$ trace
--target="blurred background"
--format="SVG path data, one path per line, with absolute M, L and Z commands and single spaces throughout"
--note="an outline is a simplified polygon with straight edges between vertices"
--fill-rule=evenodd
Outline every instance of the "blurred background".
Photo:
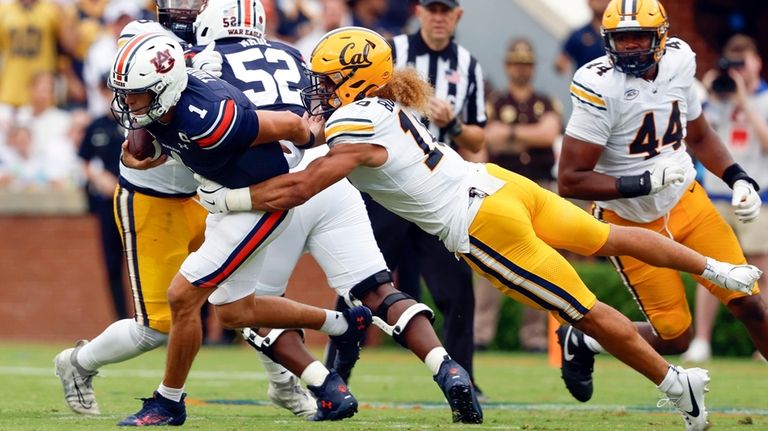
M 115 319 L 133 314 L 123 268 L 116 268 L 109 256 L 121 255 L 119 243 L 109 242 L 112 192 L 116 182 L 116 155 L 105 148 L 119 148 L 120 134 L 105 132 L 110 95 L 104 91 L 105 68 L 111 65 L 110 51 L 121 28 L 133 19 L 155 19 L 155 2 L 139 0 L 5 0 L 0 1 L 0 281 L 0 339 L 19 341 L 64 341 L 93 336 Z M 591 25 L 594 11 L 607 2 L 592 0 L 460 0 L 464 12 L 456 32 L 456 41 L 469 50 L 481 65 L 485 76 L 489 119 L 506 121 L 503 106 L 494 105 L 507 90 L 510 61 L 533 66 L 529 84 L 550 103 L 564 126 L 570 113 L 569 82 L 581 60 L 573 49 L 602 43 L 601 39 L 583 30 Z M 268 16 L 268 37 L 292 43 L 306 53 L 323 33 L 335 26 L 353 23 L 375 29 L 389 36 L 419 31 L 419 24 L 414 15 L 416 0 L 263 0 Z M 768 2 L 741 0 L 669 0 L 665 3 L 670 19 L 670 35 L 683 37 L 697 53 L 699 78 L 715 67 L 722 47 L 730 36 L 739 32 L 753 37 L 764 60 L 768 54 L 768 27 L 757 24 L 768 22 Z M 611 267 L 607 263 L 584 261 L 577 264 L 588 285 L 603 299 L 637 319 L 640 313 Z M 289 297 L 330 308 L 334 303 L 334 293 L 323 283 L 324 277 L 310 257 L 304 257 L 290 283 Z M 501 314 L 491 321 L 494 330 L 476 343 L 479 349 L 523 349 L 518 337 L 521 308 L 504 300 L 497 307 Z M 753 351 L 743 330 L 723 315 L 714 332 L 713 347 L 714 354 L 747 355 Z M 210 344 L 227 338 L 211 324 L 206 337 Z M 521 50 L 512 56 L 511 40 L 524 40 Z M 557 156 L 557 138 L 552 144 L 552 155 Z

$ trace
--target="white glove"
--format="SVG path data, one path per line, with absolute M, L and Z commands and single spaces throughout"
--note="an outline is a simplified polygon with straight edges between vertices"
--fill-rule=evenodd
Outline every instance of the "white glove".
M 226 202 L 226 196 L 229 189 L 213 181 L 207 179 L 195 173 L 194 177 L 200 184 L 197 189 L 197 193 L 199 198 L 199 202 L 208 212 L 213 214 L 229 212 Z
M 682 184 L 685 180 L 685 169 L 677 164 L 667 160 L 662 160 L 655 165 L 650 173 L 651 181 L 651 190 L 649 194 L 653 195 L 674 184 Z
M 702 277 L 725 289 L 745 293 L 751 295 L 753 294 L 753 287 L 762 274 L 761 270 L 754 266 L 745 264 L 741 265 L 734 265 L 727 263 L 718 261 L 711 258 L 707 258 L 707 263 L 704 271 Z
M 735 208 L 734 213 L 742 223 L 749 223 L 757 219 L 759 215 L 762 203 L 759 195 L 755 190 L 752 184 L 745 180 L 737 180 L 733 186 L 733 192 L 731 204 Z
M 222 69 L 223 59 L 221 53 L 215 50 L 215 41 L 212 41 L 201 51 L 192 57 L 191 63 L 193 68 L 206 72 L 211 75 L 218 78 L 222 76 Z
M 289 169 L 292 169 L 299 165 L 303 158 L 304 151 L 296 147 L 291 141 L 285 140 L 280 140 L 279 142 L 284 150 L 284 156 L 288 163 Z M 285 150 L 289 151 L 286 154 Z

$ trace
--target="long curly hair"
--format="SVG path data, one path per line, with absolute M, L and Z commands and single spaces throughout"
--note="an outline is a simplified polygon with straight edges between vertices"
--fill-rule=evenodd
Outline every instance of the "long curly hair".
M 378 97 L 392 100 L 423 115 L 427 115 L 429 99 L 434 93 L 433 87 L 426 81 L 422 77 L 418 71 L 410 67 L 395 70 L 391 79 L 385 86 L 375 91 L 372 95 Z

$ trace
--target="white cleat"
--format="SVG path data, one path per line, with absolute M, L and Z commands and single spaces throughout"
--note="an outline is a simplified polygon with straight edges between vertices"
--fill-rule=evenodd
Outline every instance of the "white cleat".
M 295 415 L 301 417 L 309 417 L 314 416 L 317 410 L 317 403 L 315 399 L 309 391 L 301 386 L 297 377 L 291 376 L 288 382 L 276 384 L 270 381 L 267 394 L 271 402 L 277 406 L 289 410 Z
M 749 295 L 753 294 L 754 286 L 757 281 L 762 275 L 762 271 L 755 266 L 746 264 L 740 265 L 735 265 L 717 261 L 711 258 L 707 258 L 707 263 L 702 277 L 725 289 L 744 293 Z
M 684 420 L 686 431 L 703 431 L 708 429 L 710 425 L 707 419 L 709 416 L 704 403 L 705 393 L 709 391 L 707 385 L 710 381 L 708 371 L 700 368 L 683 369 L 681 366 L 674 367 L 678 374 L 677 376 L 678 382 L 682 388 L 682 395 L 666 393 L 667 397 L 662 399 L 657 403 L 657 407 L 662 407 L 672 403 L 680 412 Z
M 681 355 L 681 359 L 683 362 L 694 363 L 702 363 L 711 360 L 711 347 L 709 342 L 703 339 L 698 338 L 694 338 L 690 344 L 688 350 Z
M 98 372 L 87 372 L 75 364 L 75 358 L 78 350 L 89 341 L 80 339 L 74 348 L 65 349 L 54 358 L 55 372 L 60 379 L 63 386 L 65 396 L 65 400 L 71 410 L 77 413 L 87 415 L 99 415 L 100 411 L 97 403 L 92 384 L 92 379 Z

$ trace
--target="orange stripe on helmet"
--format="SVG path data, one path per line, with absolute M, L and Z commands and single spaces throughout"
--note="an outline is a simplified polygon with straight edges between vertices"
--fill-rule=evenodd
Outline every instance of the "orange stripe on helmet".
M 253 7 L 252 0 L 244 0 L 243 3 L 245 3 L 244 8 L 244 22 L 241 24 L 246 27 L 250 27 L 253 20 L 253 13 L 254 9 Z
M 117 78 L 126 74 L 127 61 L 130 56 L 132 52 L 139 44 L 146 39 L 151 36 L 156 35 L 155 33 L 146 33 L 136 37 L 131 41 L 122 49 L 116 62 L 116 66 L 113 72 L 115 74 L 114 78 L 118 79 Z

